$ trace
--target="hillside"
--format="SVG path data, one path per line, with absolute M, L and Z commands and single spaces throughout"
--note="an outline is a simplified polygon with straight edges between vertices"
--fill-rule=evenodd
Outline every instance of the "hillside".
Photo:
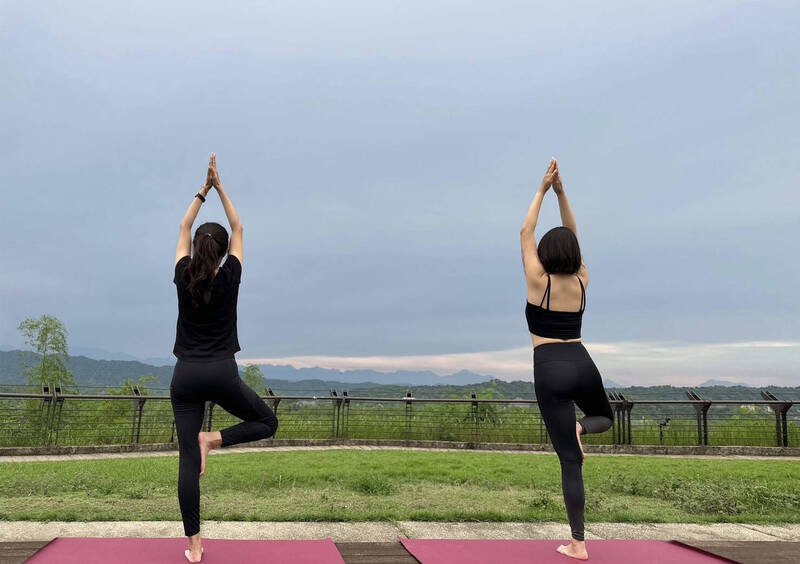
M 351 396 L 366 397 L 403 397 L 410 390 L 415 397 L 435 398 L 469 397 L 472 392 L 482 397 L 535 399 L 533 383 L 526 381 L 504 381 L 463 371 L 448 377 L 440 377 L 431 372 L 400 371 L 388 374 L 369 370 L 343 371 L 319 368 L 297 369 L 291 366 L 263 365 L 261 369 L 265 376 L 265 385 L 280 395 L 327 396 L 332 388 L 340 393 L 346 389 Z M 94 394 L 106 387 L 118 387 L 129 379 L 135 382 L 144 375 L 153 375 L 158 381 L 147 386 L 154 394 L 168 394 L 173 366 L 153 366 L 137 361 L 115 360 L 97 360 L 81 356 L 72 356 L 67 363 L 81 391 Z M 609 380 L 604 383 L 609 391 L 613 388 L 633 400 L 686 399 L 686 391 L 694 388 L 701 397 L 718 400 L 760 400 L 759 389 L 769 390 L 779 398 L 794 401 L 800 401 L 800 387 L 776 387 L 756 388 L 724 382 L 720 385 L 711 385 L 708 381 L 702 387 L 638 386 L 614 388 L 615 384 Z M 7 390 L 27 383 L 23 364 L 36 364 L 39 358 L 35 353 L 24 351 L 0 351 L 0 388 Z

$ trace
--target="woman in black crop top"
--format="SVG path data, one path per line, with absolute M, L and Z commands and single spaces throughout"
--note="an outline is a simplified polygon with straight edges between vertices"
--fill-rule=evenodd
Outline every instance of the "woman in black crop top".
M 178 496 L 185 534 L 190 542 L 184 556 L 191 562 L 200 562 L 202 558 L 199 507 L 199 478 L 203 475 L 207 454 L 212 449 L 272 437 L 277 429 L 278 423 L 274 413 L 240 377 L 234 354 L 240 350 L 236 326 L 238 293 L 241 278 L 243 229 L 235 209 L 219 179 L 215 158 L 212 152 L 206 182 L 195 197 L 181 224 L 175 259 L 174 283 L 177 289 L 178 315 L 174 353 L 178 359 L 174 369 L 170 392 L 179 446 Z M 202 202 L 213 186 L 218 192 L 231 227 L 230 244 L 226 229 L 217 223 L 205 223 L 199 226 L 192 242 L 191 229 Z M 201 432 L 206 400 L 213 402 L 243 421 L 220 431 Z M 218 265 L 227 252 L 224 265 Z
M 585 455 L 580 441 L 580 434 L 605 432 L 613 423 L 613 415 L 599 372 L 581 341 L 581 326 L 585 303 L 585 289 L 588 284 L 588 273 L 581 256 L 575 220 L 566 197 L 556 160 L 552 158 L 542 182 L 530 207 L 521 230 L 521 242 L 524 268 L 527 284 L 527 301 L 525 311 L 534 350 L 534 385 L 540 412 L 560 462 L 562 474 L 562 488 L 573 540 L 571 544 L 558 546 L 557 551 L 577 559 L 588 558 L 584 539 L 584 508 L 585 500 L 582 476 L 582 466 Z M 546 232 L 537 248 L 534 232 L 543 199 L 550 186 L 557 195 L 563 225 Z M 575 403 L 585 416 L 576 422 Z

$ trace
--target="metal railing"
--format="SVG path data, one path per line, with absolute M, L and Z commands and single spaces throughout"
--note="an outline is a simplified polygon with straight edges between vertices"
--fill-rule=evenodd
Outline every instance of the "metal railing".
M 409 394 L 398 398 L 352 397 L 346 392 L 331 391 L 327 396 L 275 395 L 269 388 L 261 398 L 272 407 L 280 420 L 276 438 L 295 439 L 372 439 L 448 441 L 452 442 L 542 444 L 550 441 L 535 399 L 484 399 L 476 397 L 457 399 L 416 398 Z M 761 392 L 762 400 L 708 400 L 690 390 L 686 400 L 633 400 L 615 391 L 608 394 L 615 417 L 613 427 L 606 432 L 581 437 L 585 444 L 651 445 L 718 445 L 800 447 L 800 416 L 790 411 L 795 402 L 781 400 L 768 392 Z M 56 446 L 176 442 L 176 433 L 169 395 L 144 394 L 134 385 L 131 395 L 79 394 L 63 393 L 58 386 L 47 385 L 38 392 L 0 392 L 0 446 Z M 206 402 L 203 430 L 219 430 L 239 421 L 211 402 Z

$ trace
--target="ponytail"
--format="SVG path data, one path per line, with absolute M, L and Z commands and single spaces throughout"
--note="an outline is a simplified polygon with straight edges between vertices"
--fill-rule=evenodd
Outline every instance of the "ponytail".
M 196 308 L 200 307 L 200 302 L 209 305 L 212 295 L 214 272 L 228 247 L 228 237 L 227 232 L 221 225 L 214 223 L 205 223 L 196 230 L 193 244 L 194 252 L 187 269 L 189 279 L 187 288 L 192 300 L 192 307 Z

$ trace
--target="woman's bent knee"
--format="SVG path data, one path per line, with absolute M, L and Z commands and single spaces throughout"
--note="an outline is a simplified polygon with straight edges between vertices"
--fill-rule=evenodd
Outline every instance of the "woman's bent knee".
M 596 432 L 604 432 L 611 428 L 613 424 L 613 415 L 611 418 L 607 417 L 601 418 L 601 423 L 600 427 L 602 429 Z
M 605 432 L 613 425 L 613 419 L 603 416 L 587 416 L 580 420 L 580 424 L 583 428 L 585 434 L 593 434 Z

